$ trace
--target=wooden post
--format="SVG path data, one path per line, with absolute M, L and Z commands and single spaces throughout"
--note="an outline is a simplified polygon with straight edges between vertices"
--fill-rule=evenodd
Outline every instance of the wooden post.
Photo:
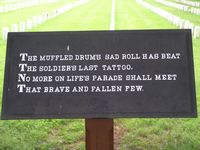
M 85 119 L 86 135 L 86 150 L 114 150 L 113 133 L 113 119 Z

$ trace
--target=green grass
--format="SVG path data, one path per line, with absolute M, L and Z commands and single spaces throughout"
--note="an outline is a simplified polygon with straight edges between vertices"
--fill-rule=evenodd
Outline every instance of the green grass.
M 23 2 L 27 0 L 14 1 L 11 1 L 9 2 L 5 0 L 1 0 L 0 2 L 0 6 L 1 5 L 14 4 L 19 2 Z
M 176 28 L 175 26 L 171 24 L 166 20 L 153 13 L 146 9 L 141 7 L 139 4 L 133 1 L 127 0 L 124 1 L 116 0 L 116 29 L 171 29 Z
M 151 149 L 176 150 L 198 150 L 200 147 L 200 141 L 199 143 L 200 138 L 199 136 L 200 132 L 198 131 L 197 131 L 200 122 L 199 119 L 146 119 L 124 119 L 119 121 L 124 125 L 124 127 L 129 129 L 123 140 L 121 144 L 121 149 L 124 150 L 140 149 L 142 150 Z
M 90 3 L 86 4 L 83 6 L 79 6 L 78 8 L 70 10 L 70 11 L 52 20 L 50 20 L 37 28 L 33 29 L 33 31 L 50 31 L 55 30 L 53 31 L 78 30 L 101 30 L 105 29 L 109 30 L 110 17 L 111 11 L 111 1 L 101 0 L 103 1 L 99 2 L 96 0 L 92 0 Z M 102 10 L 103 8 L 103 12 Z
M 84 120 L 59 119 L 61 120 L 47 119 L 49 120 L 36 120 L 0 121 L 0 150 L 35 150 L 33 149 L 42 150 L 64 150 L 62 149 L 71 150 L 83 150 L 85 146 L 84 139 Z M 120 150 L 155 150 L 159 149 L 166 150 L 196 150 L 200 149 L 200 118 L 196 119 L 116 119 L 115 123 L 121 126 L 125 129 L 125 133 L 121 139 L 120 146 Z M 79 30 L 109 30 L 111 11 L 111 0 L 91 0 L 90 3 L 80 6 L 65 13 L 54 19 L 48 21 L 41 25 L 36 27 L 31 31 L 56 31 Z M 116 16 L 115 21 L 116 25 L 116 29 L 172 29 L 177 27 L 149 10 L 143 8 L 133 0 L 116 0 Z M 0 19 L 6 21 L 0 22 L 0 28 L 6 25 L 10 26 L 13 23 L 21 20 L 20 16 L 26 18 L 44 10 L 40 5 L 34 8 L 21 10 L 4 14 L 0 14 Z M 193 39 L 195 71 L 198 106 L 200 106 L 200 47 L 200 38 L 198 39 Z M 164 9 L 191 21 L 200 26 L 199 16 L 188 13 L 164 6 L 150 0 L 146 0 L 147 2 Z M 2 88 L 3 79 L 6 43 L 0 38 L 0 92 L 2 94 Z M 64 0 L 54 5 L 48 5 L 44 8 L 50 10 L 65 2 L 65 3 L 70 2 L 71 0 L 66 2 Z M 37 9 L 37 13 L 33 11 Z M 0 94 L 0 98 L 3 96 Z

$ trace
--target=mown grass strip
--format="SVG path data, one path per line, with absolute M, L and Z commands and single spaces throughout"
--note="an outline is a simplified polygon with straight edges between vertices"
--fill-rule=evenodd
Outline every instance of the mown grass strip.
M 102 0 L 101 2 L 97 2 L 97 0 L 90 0 L 92 1 L 82 6 L 80 6 L 75 9 L 71 10 L 68 12 L 52 20 L 47 21 L 46 24 L 41 25 L 34 29 L 32 30 L 35 31 L 57 31 L 86 30 L 105 30 L 105 29 L 109 30 L 110 17 L 111 5 L 111 1 Z M 102 10 L 103 8 L 103 12 Z M 48 24 L 48 28 L 47 26 Z
M 166 20 L 162 18 L 148 10 L 142 7 L 137 3 L 134 1 L 127 0 L 125 1 L 116 0 L 116 29 L 171 29 L 169 28 L 173 29 L 177 27 L 171 24 Z

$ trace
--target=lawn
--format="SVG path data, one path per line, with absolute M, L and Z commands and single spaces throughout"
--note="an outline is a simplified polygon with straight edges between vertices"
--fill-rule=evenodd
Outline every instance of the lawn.
M 165 150 L 196 150 L 200 149 L 200 118 L 195 119 L 115 119 L 115 129 L 120 133 L 118 138 L 119 140 L 116 149 L 125 150 L 147 150 L 145 149 L 154 150 L 160 149 Z M 61 150 L 65 149 L 70 150 L 85 150 L 84 135 L 84 120 L 60 119 L 48 119 L 46 120 L 34 120 L 0 121 L 0 149 L 5 150 L 32 150 L 37 149 L 46 150 L 50 149 Z M 80 30 L 109 30 L 110 24 L 112 0 L 92 0 L 88 3 L 73 9 L 32 29 L 32 31 L 57 31 Z M 156 14 L 142 7 L 134 0 L 115 0 L 115 30 L 124 29 L 174 29 L 178 28 Z M 52 10 L 59 7 L 64 4 L 75 0 L 60 0 L 59 2 L 50 4 L 43 6 L 36 6 L 15 11 L 16 12 L 2 13 L 0 15 L 0 29 L 5 26 L 11 26 L 12 23 L 18 22 L 34 15 L 40 14 L 43 12 Z M 193 39 L 194 59 L 195 66 L 196 88 L 198 106 L 200 106 L 200 38 L 196 39 Z M 197 25 L 200 25 L 200 15 L 196 15 L 162 5 L 152 0 L 145 0 L 145 1 L 179 16 L 182 18 L 189 20 Z M 2 96 L 2 86 L 3 80 L 6 43 L 0 36 L 0 99 Z

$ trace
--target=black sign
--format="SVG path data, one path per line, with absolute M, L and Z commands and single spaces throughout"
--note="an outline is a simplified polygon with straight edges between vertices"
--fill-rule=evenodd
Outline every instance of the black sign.
M 26 33 L 9 33 L 8 40 L 5 73 L 2 119 L 60 118 L 105 118 L 128 117 L 196 117 L 196 101 L 194 75 L 193 69 L 192 42 L 190 30 L 146 30 L 142 31 L 90 31 L 56 32 Z

